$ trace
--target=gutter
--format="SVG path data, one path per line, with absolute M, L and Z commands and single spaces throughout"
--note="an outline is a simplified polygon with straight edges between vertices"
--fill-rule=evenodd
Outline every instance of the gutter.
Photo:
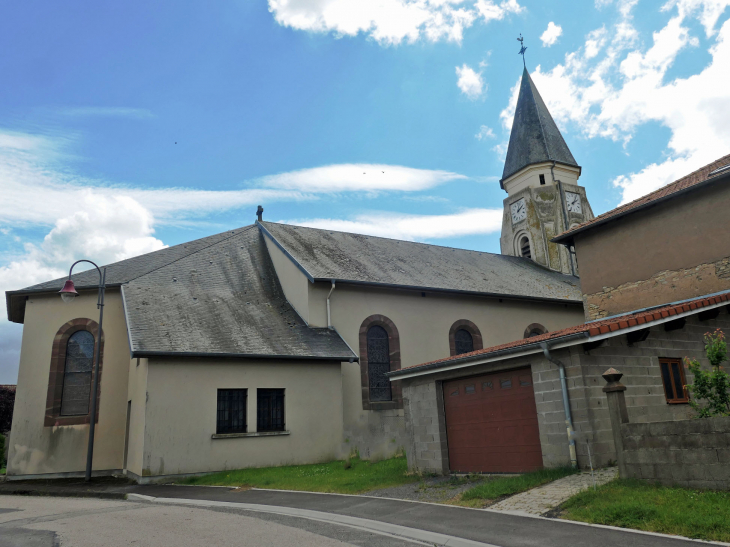
M 144 357 L 164 357 L 187 358 L 207 358 L 211 359 L 230 358 L 262 359 L 303 360 L 309 360 L 332 361 L 340 362 L 357 360 L 357 358 L 352 356 L 307 356 L 285 355 L 253 354 L 227 353 L 186 352 L 162 351 L 154 351 L 139 350 L 132 351 L 131 358 Z
M 573 425 L 568 392 L 565 368 L 562 362 L 552 357 L 550 353 L 550 347 L 547 342 L 540 343 L 543 353 L 546 359 L 557 366 L 559 370 L 563 403 L 565 415 L 565 421 L 569 443 L 569 450 L 572 468 L 577 468 L 577 464 L 576 445 L 574 437 L 574 429 Z
M 433 371 L 444 371 L 480 365 L 499 360 L 506 356 L 517 356 L 528 355 L 541 352 L 543 342 L 536 342 L 531 344 L 522 345 L 492 352 L 482 355 L 471 355 L 467 354 L 463 357 L 420 366 L 392 371 L 386 374 L 391 380 L 417 376 Z M 551 341 L 554 349 L 580 343 L 589 337 L 588 332 L 581 332 L 557 338 Z
M 662 203 L 674 198 L 708 186 L 714 183 L 730 180 L 730 173 L 724 174 L 725 173 L 707 179 L 701 182 L 656 199 L 647 202 L 617 214 L 600 220 L 566 234 L 560 234 L 552 239 L 551 242 L 558 243 L 568 246 L 573 244 L 573 239 L 576 234 L 585 232 L 613 221 Z

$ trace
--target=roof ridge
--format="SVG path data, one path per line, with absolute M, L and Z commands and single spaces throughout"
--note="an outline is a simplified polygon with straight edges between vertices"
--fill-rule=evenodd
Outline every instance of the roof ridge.
M 525 68 L 525 73 L 527 74 L 530 91 L 532 96 L 532 100 L 535 106 L 537 113 L 538 123 L 539 123 L 542 136 L 542 141 L 545 147 L 547 155 L 549 159 L 554 161 L 548 144 L 543 123 L 539 106 L 535 98 L 535 92 L 539 93 L 534 85 L 534 84 L 529 73 Z
M 530 260 L 523 257 L 512 256 L 499 253 L 494 253 L 469 249 L 465 249 L 416 241 L 412 241 L 394 238 L 364 234 L 321 228 L 316 228 L 281 222 L 261 221 L 266 223 L 318 231 L 325 232 L 334 232 L 347 235 L 358 236 L 406 243 L 446 249 L 451 249 L 457 251 L 469 252 L 508 258 L 513 258 L 523 260 Z
M 130 278 L 121 285 L 123 285 L 155 272 L 161 269 L 171 265 L 181 260 L 185 259 L 211 247 L 244 233 L 254 227 L 256 225 L 248 225 L 250 226 L 245 226 L 239 229 L 240 231 L 233 234 L 227 237 L 193 251 L 167 263 L 142 274 Z M 212 234 L 216 236 L 220 234 Z

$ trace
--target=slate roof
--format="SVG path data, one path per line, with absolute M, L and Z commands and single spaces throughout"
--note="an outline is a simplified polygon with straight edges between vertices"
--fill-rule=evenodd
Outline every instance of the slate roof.
M 553 161 L 564 164 L 579 167 L 533 82 L 526 68 L 523 72 L 507 154 L 502 177 L 500 184 L 507 178 L 526 166 L 547 161 Z
M 259 224 L 312 281 L 334 281 L 401 287 L 538 299 L 566 301 L 582 303 L 579 279 L 547 269 L 529 259 L 356 234 L 295 226 L 264 221 Z
M 684 301 L 672 303 L 648 309 L 638 310 L 607 318 L 597 320 L 550 332 L 537 336 L 519 340 L 425 363 L 410 366 L 388 374 L 394 377 L 402 375 L 401 371 L 428 370 L 435 369 L 457 362 L 479 360 L 489 357 L 509 354 L 522 348 L 526 350 L 532 347 L 537 347 L 541 343 L 551 344 L 581 337 L 581 343 L 590 342 L 592 337 L 614 333 L 621 334 L 621 331 L 655 321 L 670 320 L 674 316 L 702 311 L 702 308 L 730 302 L 730 290 Z
M 696 189 L 705 183 L 713 183 L 726 179 L 730 174 L 730 169 L 721 169 L 725 167 L 730 168 L 730 153 L 697 170 L 655 191 L 600 215 L 591 220 L 580 224 L 556 236 L 552 241 L 566 244 L 570 244 L 575 234 L 580 233 L 624 216 L 627 214 L 639 211 L 682 193 Z
M 133 356 L 161 355 L 272 357 L 345 361 L 356 357 L 334 330 L 308 327 L 286 301 L 260 232 L 254 225 L 243 228 L 116 263 L 108 266 L 107 279 L 110 283 L 123 284 L 122 291 Z M 62 279 L 27 288 L 26 292 L 54 291 L 62 285 Z M 95 278 L 86 272 L 74 276 L 80 283 L 96 283 L 99 275 Z

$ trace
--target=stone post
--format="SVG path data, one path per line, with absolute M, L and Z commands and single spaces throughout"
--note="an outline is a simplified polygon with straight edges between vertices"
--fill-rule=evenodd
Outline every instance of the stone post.
M 619 470 L 619 474 L 622 478 L 627 476 L 623 446 L 623 440 L 621 432 L 621 424 L 629 422 L 624 392 L 627 388 L 620 381 L 623 374 L 613 368 L 609 368 L 602 376 L 608 384 L 602 388 L 606 394 L 614 442 Z

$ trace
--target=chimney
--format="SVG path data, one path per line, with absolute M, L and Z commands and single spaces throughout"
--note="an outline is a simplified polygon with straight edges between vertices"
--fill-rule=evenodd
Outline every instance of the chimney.
M 259 223 L 260 222 L 263 220 L 262 217 L 264 209 L 261 205 L 258 205 L 257 211 L 256 212 Z

